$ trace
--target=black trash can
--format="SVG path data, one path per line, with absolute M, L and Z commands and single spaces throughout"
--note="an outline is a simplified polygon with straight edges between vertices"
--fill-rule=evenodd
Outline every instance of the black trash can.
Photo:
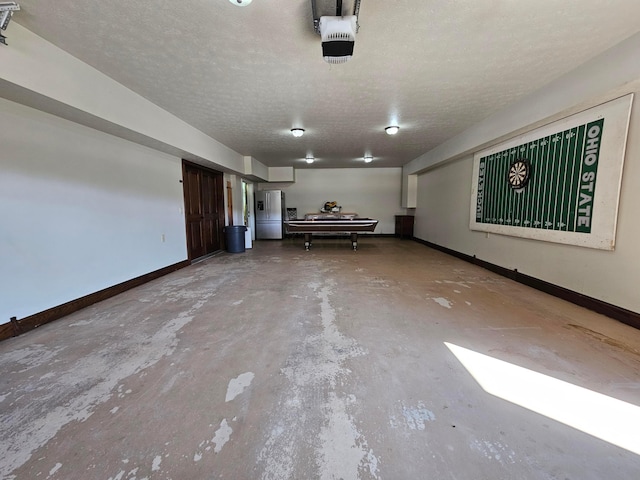
M 225 226 L 224 228 L 226 247 L 227 245 L 227 251 L 231 253 L 240 253 L 245 252 L 245 234 L 247 227 L 243 225 L 238 226 Z

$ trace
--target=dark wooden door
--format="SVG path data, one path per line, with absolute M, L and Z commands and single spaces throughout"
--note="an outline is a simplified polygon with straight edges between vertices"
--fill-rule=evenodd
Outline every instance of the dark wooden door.
M 223 174 L 214 174 L 210 172 L 202 171 L 202 178 L 203 222 L 203 237 L 206 253 L 210 253 L 219 250 L 223 248 L 222 233 L 224 226 L 224 206 L 223 183 Z
M 185 211 L 187 242 L 188 254 L 190 259 L 200 257 L 205 255 L 205 251 L 202 232 L 203 220 L 203 209 L 201 200 L 202 196 L 200 177 L 200 172 L 191 166 L 185 165 L 183 171 L 183 183 L 185 202 Z
M 185 203 L 185 211 L 187 242 L 189 259 L 195 259 L 222 249 L 223 248 L 224 208 L 223 183 L 223 174 L 183 161 L 183 183 Z

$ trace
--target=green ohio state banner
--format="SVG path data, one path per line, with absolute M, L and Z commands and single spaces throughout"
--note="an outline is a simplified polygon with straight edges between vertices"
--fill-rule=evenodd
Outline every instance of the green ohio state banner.
M 607 250 L 614 249 L 618 205 L 630 111 L 633 97 L 628 95 L 540 128 L 475 154 L 472 194 L 470 229 Z

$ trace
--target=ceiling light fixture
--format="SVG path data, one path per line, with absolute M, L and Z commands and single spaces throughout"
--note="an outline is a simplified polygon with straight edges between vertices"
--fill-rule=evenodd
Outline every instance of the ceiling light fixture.
M 385 128 L 385 132 L 389 135 L 393 135 L 397 134 L 400 128 L 399 126 L 389 126 Z
M 306 159 L 306 163 L 311 164 L 314 162 L 314 157 L 312 156 L 307 156 Z
M 301 128 L 295 128 L 291 129 L 291 132 L 294 137 L 300 137 L 304 134 L 305 130 Z
M 364 156 L 364 161 L 365 163 L 369 163 L 372 162 L 373 158 L 372 156 Z
M 229 0 L 231 3 L 237 6 L 241 6 L 242 7 L 251 4 L 252 0 Z

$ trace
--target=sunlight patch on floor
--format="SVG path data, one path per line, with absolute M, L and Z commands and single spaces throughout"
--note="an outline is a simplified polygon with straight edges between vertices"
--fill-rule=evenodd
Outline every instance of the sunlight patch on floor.
M 640 455 L 640 407 L 593 391 L 459 346 L 445 342 L 445 344 L 486 392 L 567 425 L 615 445 Z

